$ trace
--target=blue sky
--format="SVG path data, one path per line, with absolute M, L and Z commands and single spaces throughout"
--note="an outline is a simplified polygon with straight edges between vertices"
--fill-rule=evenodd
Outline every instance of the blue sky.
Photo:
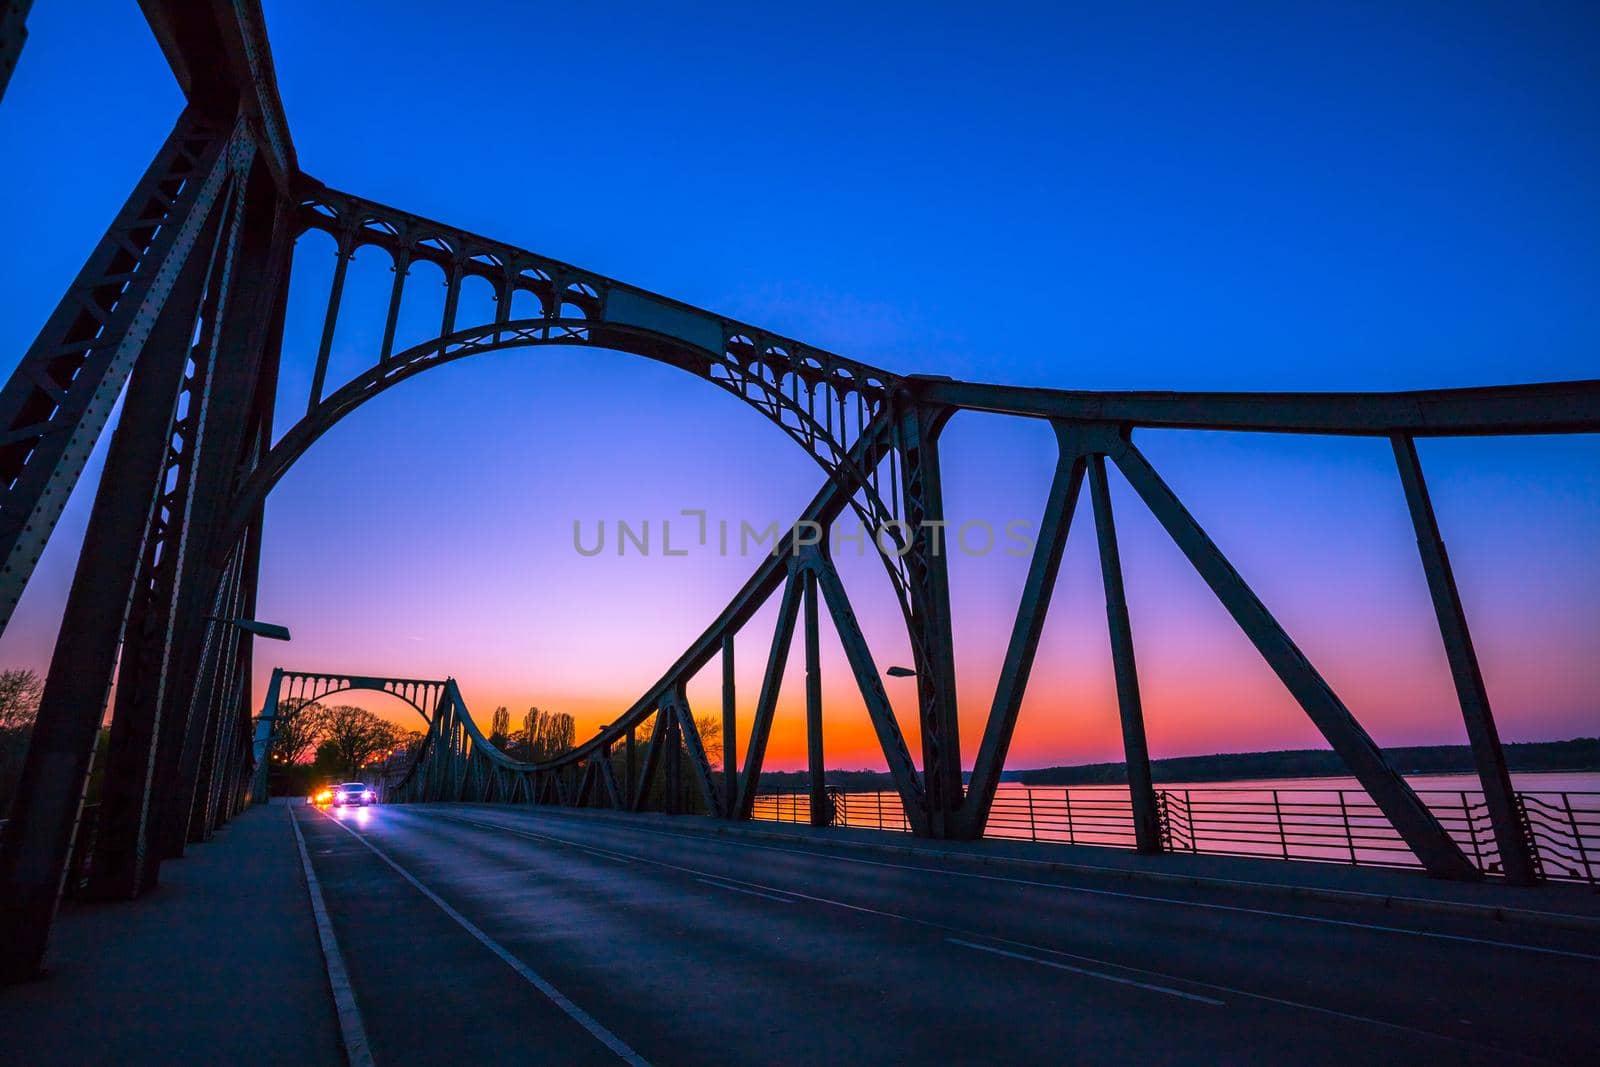
M 1397 389 L 1593 377 L 1600 345 L 1600 101 L 1595 72 L 1600 13 L 1593 5 L 890 5 L 726 6 L 266 2 L 283 96 L 303 168 L 329 184 L 528 247 L 896 370 L 1068 388 Z M 458 675 L 471 703 L 572 707 L 591 720 L 653 679 L 749 572 L 750 561 L 576 561 L 567 545 L 572 519 L 658 516 L 701 505 L 764 520 L 794 514 L 820 473 L 758 418 L 686 376 L 615 354 L 501 353 L 434 372 L 342 423 L 288 478 L 272 499 L 261 613 L 294 627 L 293 664 Z M 1391 464 L 1381 443 L 1149 434 L 1150 456 L 1382 740 L 1453 740 L 1459 732 Z M 1507 736 L 1568 736 L 1598 721 L 1600 449 L 1589 439 L 1430 443 L 1423 450 Z M 38 4 L 27 49 L 0 111 L 0 143 L 23 148 L 0 174 L 16 253 L 0 262 L 8 350 L 23 350 L 182 104 L 133 3 Z M 1125 548 L 1142 662 L 1162 687 L 1151 721 L 1156 754 L 1242 744 L 1315 742 L 1155 531 L 1130 514 Z M 1103 757 L 1109 677 L 1091 555 L 1074 542 L 1040 710 L 1031 725 L 1040 762 Z M 948 440 L 952 508 L 997 519 L 1036 515 L 1051 460 L 1040 427 L 962 416 Z M 87 509 L 81 491 L 0 651 L 0 662 L 43 665 Z M 991 676 L 1020 575 L 988 562 L 955 575 L 957 605 L 976 621 L 960 633 L 963 689 Z M 300 381 L 320 311 L 309 297 L 293 307 L 284 381 Z M 895 656 L 893 616 L 879 604 L 861 609 L 885 663 Z M 295 268 L 303 296 L 331 257 L 308 241 Z M 610 646 L 617 666 L 602 682 L 566 667 Z M 354 291 L 387 291 L 387 263 L 356 263 Z M 366 357 L 353 325 L 334 355 L 354 368 Z

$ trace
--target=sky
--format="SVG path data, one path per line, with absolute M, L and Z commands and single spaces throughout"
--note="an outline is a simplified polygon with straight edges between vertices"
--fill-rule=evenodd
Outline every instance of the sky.
M 1313 4 L 1017 5 L 547 5 L 265 1 L 280 87 L 303 170 L 330 185 L 544 253 L 898 372 L 1076 389 L 1390 390 L 1594 378 L 1600 345 L 1599 12 L 1593 5 Z M 259 617 L 290 626 L 293 642 L 258 646 L 258 696 L 272 667 L 457 679 L 480 721 L 497 705 L 572 711 L 581 737 L 629 705 L 707 624 L 757 564 L 753 555 L 616 556 L 616 521 L 690 534 L 684 508 L 757 525 L 793 519 L 823 479 L 815 464 L 755 412 L 684 372 L 616 352 L 543 348 L 494 353 L 431 371 L 365 405 L 318 442 L 269 498 Z M 1142 431 L 1138 444 L 1380 744 L 1463 743 L 1464 735 L 1392 457 L 1383 440 Z M 1600 440 L 1550 437 L 1421 442 L 1420 449 L 1504 738 L 1537 741 L 1597 733 L 1600 706 Z M 12 164 L 0 168 L 0 199 L 12 205 L 12 254 L 0 259 L 1 343 L 21 353 L 176 117 L 182 99 L 134 3 L 38 4 L 0 118 Z M 1321 745 L 1317 732 L 1117 476 L 1112 485 L 1153 756 Z M 1097 559 L 1083 501 L 1013 745 L 1012 767 L 1119 759 L 1120 743 Z M 962 413 L 943 438 L 947 510 L 952 521 L 1037 522 L 1055 457 L 1045 425 Z M 1027 561 L 1002 550 L 950 559 L 964 758 L 970 766 L 988 709 Z M 89 481 L 80 486 L 0 647 L 0 665 L 45 668 L 88 511 Z M 315 233 L 296 247 L 279 411 L 303 411 L 333 253 Z M 372 360 L 391 277 L 388 258 L 368 249 L 352 263 L 329 378 L 341 382 Z M 823 623 L 829 766 L 884 765 L 831 627 Z M 881 564 L 846 549 L 839 565 L 880 667 L 910 659 Z M 797 646 L 766 765 L 777 770 L 805 763 Z M 769 605 L 737 638 L 741 738 L 753 707 L 776 605 Z M 443 288 L 420 270 L 409 278 L 401 341 L 436 321 Z M 914 752 L 913 683 L 886 681 Z M 718 709 L 717 662 L 689 688 L 697 711 Z M 606 522 L 613 543 L 593 559 L 573 550 L 574 523 L 590 538 Z M 458 326 L 493 316 L 484 294 L 466 294 Z M 404 720 L 406 707 L 367 697 L 372 708 Z

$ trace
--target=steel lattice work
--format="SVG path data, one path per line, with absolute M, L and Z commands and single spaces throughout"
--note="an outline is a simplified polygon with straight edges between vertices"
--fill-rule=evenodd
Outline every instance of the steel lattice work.
M 429 720 L 426 741 L 389 798 L 698 809 L 732 819 L 750 817 L 785 665 L 798 627 L 804 651 L 813 821 L 826 824 L 818 628 L 824 608 L 841 641 L 911 829 L 936 837 L 981 837 L 1000 781 L 1082 485 L 1088 480 L 1139 848 L 1161 848 L 1107 472 L 1119 471 L 1430 874 L 1466 879 L 1479 873 L 1136 445 L 1140 429 L 1173 428 L 1366 436 L 1390 440 L 1507 878 L 1528 883 L 1538 878 L 1416 449 L 1416 437 L 1600 431 L 1600 381 L 1393 394 L 1098 393 L 988 385 L 888 372 L 517 247 L 328 188 L 300 172 L 278 95 L 257 0 L 198 5 L 148 0 L 142 5 L 188 99 L 188 108 L 0 394 L 0 625 L 8 618 L 119 393 L 124 399 L 50 668 L 18 799 L 0 842 L 4 975 L 13 979 L 37 972 L 72 848 L 92 752 L 113 682 L 116 694 L 92 884 L 102 896 L 137 896 L 155 882 L 160 866 L 260 795 L 279 699 L 366 688 L 401 695 Z M 443 364 L 494 351 L 546 345 L 589 346 L 629 352 L 693 374 L 759 411 L 819 464 L 825 480 L 790 532 L 692 645 L 602 731 L 553 761 L 520 763 L 487 742 L 453 683 L 277 671 L 252 729 L 250 639 L 228 621 L 253 614 L 265 499 L 276 482 L 335 424 L 374 396 Z M 962 409 L 1050 422 L 1058 443 L 1058 460 L 1000 677 L 967 782 L 959 737 L 939 451 L 941 429 Z M 849 509 L 891 538 L 878 546 L 906 623 L 916 674 L 921 766 L 913 759 L 826 543 L 802 536 L 803 522 L 825 528 Z M 332 236 L 338 253 L 304 415 L 274 444 L 272 432 L 289 267 L 296 239 L 314 228 Z M 735 738 L 734 644 L 760 608 L 779 600 L 747 750 L 712 769 L 685 693 L 690 678 L 720 658 L 724 736 Z M 369 245 L 390 257 L 394 275 L 381 342 L 365 368 L 344 383 L 326 380 L 351 256 Z M 448 285 L 435 337 L 395 352 L 396 329 L 412 265 L 437 264 Z M 493 322 L 458 322 L 463 281 L 487 279 L 498 299 Z M 0 40 L 0 85 L 23 40 L 25 4 L 9 6 Z M 533 297 L 536 314 L 512 317 L 519 293 Z

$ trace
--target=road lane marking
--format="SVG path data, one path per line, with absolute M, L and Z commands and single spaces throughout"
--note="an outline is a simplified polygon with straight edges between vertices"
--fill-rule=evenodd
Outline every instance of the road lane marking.
M 373 1067 L 374 1062 L 358 1006 L 307 847 L 291 802 L 288 806 L 290 820 L 305 874 L 313 916 L 323 956 L 349 1067 Z
M 1079 894 L 1164 904 L 1197 909 L 1259 916 L 1491 947 L 1600 963 L 1600 954 L 1455 934 L 1262 909 L 1070 885 L 1005 876 L 864 859 L 827 852 L 732 840 L 725 837 L 619 826 L 611 821 L 607 827 L 625 833 L 629 832 L 802 856 L 875 867 L 1019 885 Z M 497 827 L 510 828 L 498 823 L 486 823 Z
M 1481 1051 L 1489 1050 L 1522 1062 L 1542 1063 L 1547 1061 L 1514 1050 L 1394 1022 L 1204 981 L 1144 969 L 947 925 L 929 920 L 782 888 L 749 882 L 644 856 L 634 856 L 637 862 L 700 877 L 706 875 L 753 888 L 788 894 L 796 898 L 864 914 L 897 920 L 946 933 L 984 938 L 1033 952 L 1179 983 L 1223 995 L 1263 1002 Z M 438 818 L 486 830 L 498 831 L 533 840 L 572 846 L 566 838 L 514 828 L 494 821 L 484 822 L 435 811 L 426 813 Z M 800 852 L 813 858 L 833 859 L 829 854 Z M 667 834 L 695 840 L 706 840 L 694 835 Z M 586 846 L 577 846 L 587 851 L 605 851 Z M 908 870 L 927 870 L 910 866 Z M 1036 883 L 1050 888 L 1051 883 Z M 895 867 L 900 865 L 874 864 Z
M 365 837 L 339 820 L 328 815 L 328 820 L 348 832 L 393 869 L 477 940 L 506 963 L 571 1018 L 625 1062 L 635 1067 L 651 1067 L 648 1061 L 568 998 L 525 963 L 502 946 Z
M 762 898 L 786 904 L 792 904 L 796 902 L 793 898 L 744 888 L 735 885 L 731 885 L 705 878 L 698 878 L 697 881 L 704 885 Z
M 1114 983 L 1133 986 L 1155 992 L 1219 1007 L 1224 1006 L 1223 1001 L 1190 993 L 1164 986 L 1140 982 L 1135 980 L 1028 955 L 953 937 L 947 937 L 946 942 L 983 952 L 1032 963 Z

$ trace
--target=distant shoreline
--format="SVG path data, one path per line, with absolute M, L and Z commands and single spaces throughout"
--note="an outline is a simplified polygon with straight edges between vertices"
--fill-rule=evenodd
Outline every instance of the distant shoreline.
M 1157 784 L 1230 782 L 1271 779 L 1310 779 L 1351 777 L 1348 769 L 1332 750 L 1308 749 L 1165 758 L 1152 761 L 1152 777 Z M 1600 738 L 1577 738 L 1564 741 L 1517 743 L 1503 745 L 1509 770 L 1513 773 L 1563 773 L 1600 772 Z M 1392 747 L 1385 751 L 1400 774 L 1413 777 L 1477 772 L 1470 748 L 1465 745 Z M 1005 771 L 1001 782 L 1031 785 L 1126 785 L 1125 764 L 1110 762 Z M 886 771 L 828 769 L 826 775 L 828 785 L 848 791 L 894 790 L 893 780 Z M 763 792 L 804 791 L 810 778 L 805 771 L 769 771 L 762 774 Z
M 1262 779 L 1349 777 L 1350 771 L 1333 751 L 1312 749 L 1167 758 L 1151 761 L 1152 777 L 1156 783 L 1234 781 Z M 1600 738 L 1580 738 L 1563 741 L 1504 744 L 1508 768 L 1515 773 L 1600 771 Z M 1394 747 L 1385 751 L 1399 773 L 1410 776 L 1475 773 L 1476 768 L 1470 747 L 1463 745 Z M 1126 765 L 1119 762 L 1020 770 L 1005 774 L 1005 780 L 1032 785 L 1126 784 Z

